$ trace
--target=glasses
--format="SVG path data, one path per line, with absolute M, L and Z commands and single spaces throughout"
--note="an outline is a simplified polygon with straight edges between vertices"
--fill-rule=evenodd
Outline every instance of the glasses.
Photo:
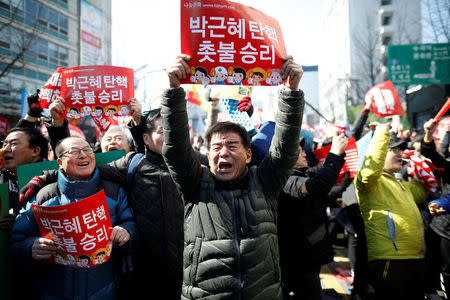
M 77 148 L 71 148 L 68 150 L 60 154 L 60 157 L 65 156 L 63 155 L 68 154 L 68 156 L 74 157 L 76 156 L 80 156 L 81 152 L 86 153 L 84 154 L 89 155 L 93 154 L 93 149 L 89 147 L 86 147 L 81 149 Z

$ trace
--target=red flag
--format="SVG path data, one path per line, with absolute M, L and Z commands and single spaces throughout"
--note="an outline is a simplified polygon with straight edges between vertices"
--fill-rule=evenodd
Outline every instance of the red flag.
M 394 115 L 399 115 L 406 114 L 401 104 L 400 99 L 391 81 L 389 80 L 373 86 L 366 94 L 365 97 L 365 101 L 367 102 L 373 99 L 372 105 L 372 109 L 373 113 L 377 114 L 379 118 Z
M 195 83 L 205 85 L 209 84 L 246 85 L 265 85 L 272 86 L 279 85 L 282 81 L 280 74 L 283 63 L 281 57 L 287 55 L 282 34 L 278 21 L 255 9 L 238 3 L 224 0 L 197 0 L 192 2 L 186 1 L 181 1 L 181 52 L 191 56 L 189 63 L 192 68 L 191 73 L 182 83 L 189 84 Z
M 41 88 L 39 95 L 40 104 L 42 108 L 48 108 L 51 103 L 60 95 L 61 81 L 62 71 L 63 73 L 64 68 L 57 68 L 50 78 L 48 80 L 45 85 Z
M 350 172 L 350 177 L 353 178 L 356 174 L 359 160 L 357 148 L 355 139 L 356 138 L 352 137 L 348 139 L 348 143 L 345 149 L 346 156 L 345 157 L 345 162 L 339 174 L 336 184 L 340 183 L 344 177 L 346 172 Z M 324 147 L 318 149 L 313 152 L 319 161 L 318 165 L 323 162 L 328 154 L 330 150 L 332 145 L 331 144 Z
M 444 105 L 437 114 L 434 118 L 434 120 L 438 120 L 447 112 L 450 107 L 450 97 L 449 97 Z
M 8 131 L 8 119 L 3 117 L 0 117 L 0 134 L 6 134 Z

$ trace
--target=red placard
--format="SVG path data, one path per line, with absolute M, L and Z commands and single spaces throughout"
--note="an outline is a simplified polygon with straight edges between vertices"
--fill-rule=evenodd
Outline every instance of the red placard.
M 351 136 L 348 140 L 347 145 L 345 149 L 346 156 L 345 157 L 345 162 L 339 174 L 336 184 L 340 183 L 344 177 L 346 172 L 350 172 L 350 178 L 354 178 L 357 172 L 358 165 L 359 159 L 357 147 L 355 138 Z M 329 152 L 331 148 L 331 144 L 324 147 L 318 149 L 313 152 L 319 161 L 318 164 L 321 164 L 325 159 Z
M 57 254 L 49 259 L 49 263 L 66 265 L 78 268 L 90 268 L 100 264 L 109 259 L 112 249 L 112 243 L 110 243 L 110 235 L 112 231 L 110 216 L 104 191 L 103 190 L 93 195 L 80 201 L 65 205 L 55 206 L 44 206 L 32 205 L 32 209 L 42 237 L 50 239 L 54 241 L 58 247 Z
M 130 115 L 130 110 L 128 104 L 128 100 L 134 97 L 134 74 L 132 69 L 112 66 L 80 66 L 82 67 L 67 68 L 63 70 L 61 78 L 61 95 L 65 100 L 66 112 L 63 117 L 70 119 L 76 119 L 91 115 L 98 118 L 102 116 L 108 116 L 112 117 L 117 114 L 121 116 Z
M 220 0 L 189 0 L 181 2 L 181 52 L 190 55 L 191 76 L 181 82 L 187 84 L 197 83 L 195 84 L 260 85 L 275 86 L 282 82 L 280 71 L 283 64 L 281 59 L 286 53 L 283 37 L 278 21 L 253 8 L 230 1 Z
M 378 115 L 379 119 L 380 118 L 393 115 L 399 115 L 406 114 L 401 104 L 400 99 L 391 81 L 389 80 L 373 86 L 366 94 L 365 97 L 365 101 L 367 102 L 373 99 L 372 106 L 372 112 Z
M 101 134 L 101 136 L 108 130 L 111 125 L 118 125 L 118 123 L 116 119 L 112 117 L 108 116 L 104 116 L 102 115 L 99 117 L 96 116 L 92 118 L 96 126 L 100 130 Z
M 3 117 L 0 117 L 0 134 L 6 134 L 8 131 L 8 119 Z
M 63 73 L 64 68 L 58 68 L 52 75 L 41 89 L 39 95 L 40 104 L 42 108 L 48 108 L 51 103 L 60 95 L 61 81 L 62 71 Z

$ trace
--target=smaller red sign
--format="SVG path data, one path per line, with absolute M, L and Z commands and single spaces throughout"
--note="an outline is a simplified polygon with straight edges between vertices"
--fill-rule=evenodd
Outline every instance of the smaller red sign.
M 58 68 L 52 75 L 41 89 L 39 95 L 40 104 L 42 108 L 48 108 L 50 104 L 54 101 L 55 101 L 56 97 L 60 96 L 61 78 L 64 68 Z
M 82 67 L 67 68 L 63 70 L 61 80 L 61 96 L 66 100 L 65 105 L 67 110 L 63 117 L 70 119 L 76 119 L 87 116 L 99 117 L 104 116 L 112 117 L 115 115 L 125 116 L 130 115 L 130 109 L 128 105 L 128 100 L 134 97 L 134 74 L 132 69 L 112 66 L 80 66 Z
M 345 162 L 339 174 L 336 184 L 340 183 L 344 177 L 346 172 L 350 172 L 350 178 L 354 178 L 357 173 L 358 164 L 359 160 L 358 152 L 355 139 L 354 137 L 350 137 L 348 141 L 347 145 L 345 149 L 346 156 L 345 157 Z M 332 144 L 322 147 L 314 151 L 315 155 L 319 161 L 318 165 L 323 162 L 330 151 Z
M 369 101 L 373 100 L 372 105 L 372 109 L 373 113 L 377 114 L 379 118 L 394 115 L 399 115 L 406 114 L 401 104 L 400 99 L 391 81 L 388 80 L 374 86 L 366 93 L 365 98 L 366 103 Z
M 0 117 L 0 134 L 6 134 L 8 131 L 8 119 L 3 117 Z
M 116 119 L 110 116 L 104 116 L 102 115 L 98 117 L 96 116 L 92 118 L 96 126 L 100 130 L 101 134 L 101 136 L 108 130 L 111 125 L 118 125 L 118 123 Z
M 94 35 L 84 30 L 82 30 L 81 33 L 81 37 L 82 41 L 99 49 L 103 48 L 102 47 L 102 42 L 101 38 Z
M 53 240 L 57 246 L 57 253 L 49 259 L 49 263 L 71 266 L 77 268 L 90 268 L 100 264 L 108 260 L 111 254 L 112 248 L 112 242 L 110 242 L 110 237 L 112 230 L 110 216 L 104 191 L 102 190 L 96 194 L 79 201 L 65 205 L 55 206 L 44 206 L 32 205 L 32 209 L 42 237 Z

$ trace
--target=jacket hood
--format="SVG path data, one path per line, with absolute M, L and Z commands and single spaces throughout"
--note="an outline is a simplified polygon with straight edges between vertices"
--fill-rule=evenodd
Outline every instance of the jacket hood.
M 72 199 L 85 198 L 94 194 L 102 187 L 98 169 L 96 168 L 93 175 L 91 179 L 86 181 L 70 181 L 64 173 L 60 169 L 58 172 L 58 178 L 57 180 L 58 186 L 62 194 L 65 194 L 68 198 Z

